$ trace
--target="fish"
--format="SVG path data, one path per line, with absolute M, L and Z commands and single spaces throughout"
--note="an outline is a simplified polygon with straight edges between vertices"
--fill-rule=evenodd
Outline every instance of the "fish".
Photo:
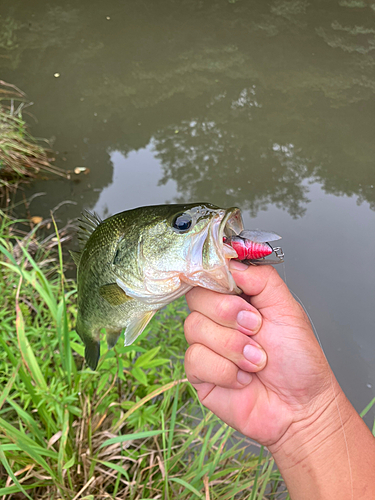
M 220 293 L 241 294 L 230 272 L 228 264 L 231 259 L 239 259 L 255 263 L 268 262 L 263 258 L 273 252 L 268 240 L 280 239 L 278 235 L 257 230 L 249 231 L 244 230 L 241 212 L 236 206 L 226 209 L 207 203 L 144 206 L 118 213 L 102 221 L 96 214 L 85 211 L 79 220 L 78 238 L 80 245 L 80 251 L 70 251 L 77 268 L 77 300 L 78 306 L 76 330 L 85 346 L 85 361 L 92 370 L 96 369 L 100 356 L 100 331 L 105 328 L 108 348 L 113 348 L 124 328 L 125 345 L 131 345 L 142 332 L 157 311 L 188 292 L 193 286 L 200 286 Z M 241 253 L 242 246 L 246 250 Z

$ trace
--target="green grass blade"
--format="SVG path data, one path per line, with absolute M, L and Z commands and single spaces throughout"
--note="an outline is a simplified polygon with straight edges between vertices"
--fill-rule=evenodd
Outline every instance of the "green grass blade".
M 33 500 L 32 499 L 25 490 L 19 482 L 13 472 L 2 449 L 0 447 L 0 460 L 3 466 L 11 478 L 15 485 L 19 488 L 18 491 L 21 491 L 29 500 Z
M 176 387 L 172 409 L 172 411 L 170 423 L 170 428 L 168 442 L 167 460 L 168 462 L 171 456 L 171 450 L 173 441 L 176 418 L 178 403 L 179 389 L 179 385 L 176 386 Z
M 190 491 L 196 495 L 199 499 L 204 500 L 204 497 L 202 493 L 201 493 L 191 485 L 185 481 L 179 478 L 174 477 L 170 477 L 169 479 L 170 481 L 175 482 L 183 486 Z
M 59 331 L 60 347 L 60 352 L 68 384 L 71 386 L 72 382 L 72 371 L 76 372 L 70 344 L 70 336 L 68 326 L 67 314 L 65 298 L 65 291 L 63 265 L 62 247 L 61 246 L 60 235 L 53 215 L 52 213 L 52 218 L 58 245 L 59 265 L 61 289 L 62 299 L 58 309 L 60 309 L 58 316 L 58 318 L 60 325 Z M 60 322 L 61 318 L 63 322 Z M 61 347 L 62 342 L 62 349 Z
M 268 484 L 270 476 L 272 472 L 274 464 L 274 460 L 272 459 L 271 459 L 267 468 L 266 472 L 262 478 L 262 485 L 259 492 L 257 500 L 263 500 L 264 496 L 264 493 Z
M 60 480 L 62 484 L 64 483 L 63 474 L 63 467 L 66 461 L 64 460 L 66 453 L 66 446 L 68 437 L 69 427 L 69 411 L 65 408 L 63 419 L 62 434 L 60 439 L 58 459 L 58 473 Z
M 258 480 L 260 469 L 263 457 L 263 453 L 264 447 L 262 446 L 261 445 L 260 452 L 258 459 L 257 467 L 252 490 L 251 496 L 249 500 L 254 500 L 258 487 Z
M 359 415 L 363 418 L 368 412 L 375 404 L 375 396 L 370 402 Z
M 14 409 L 17 413 L 24 424 L 30 431 L 31 434 L 43 444 L 44 440 L 42 433 L 39 428 L 36 422 L 33 418 L 32 415 L 19 406 L 16 401 L 15 401 L 8 397 L 7 401 Z
M 155 431 L 148 431 L 130 434 L 117 436 L 117 437 L 106 440 L 105 442 L 101 444 L 100 448 L 102 448 L 111 444 L 113 444 L 123 442 L 140 439 L 144 439 L 144 438 L 156 436 L 162 434 L 163 432 L 162 430 L 159 430 Z
M 213 429 L 214 425 L 215 424 L 211 423 L 208 428 L 201 450 L 198 463 L 198 471 L 202 471 L 206 452 L 208 444 L 208 442 L 211 436 Z
M 12 494 L 17 493 L 20 491 L 18 487 L 19 486 L 10 486 L 8 487 L 0 488 L 0 495 L 3 496 L 10 495 L 14 495 Z M 30 490 L 38 488 L 41 485 L 39 484 L 33 484 L 31 485 L 25 485 L 24 490 Z M 10 496 L 9 497 L 9 499 L 12 499 L 14 497 Z
M 120 473 L 120 474 L 127 475 L 126 469 L 123 467 L 117 464 L 110 462 L 99 460 L 97 459 L 96 461 Z
M 166 433 L 165 424 L 164 412 L 162 412 L 161 415 L 162 424 L 162 428 L 163 434 L 162 432 L 163 449 L 164 471 L 164 498 L 165 500 L 169 500 L 168 476 L 168 463 L 166 459 L 167 457 Z
M 10 424 L 5 421 L 4 419 L 0 418 L 0 426 L 5 432 L 9 439 L 17 445 L 37 463 L 58 483 L 58 479 L 55 473 L 44 459 L 42 456 L 45 450 L 34 442 L 33 440 L 15 428 Z M 56 451 L 53 455 L 57 456 Z
M 0 245 L 0 252 L 8 258 L 13 264 L 14 265 L 13 268 L 19 269 L 17 262 L 12 254 L 1 244 Z M 8 264 L 3 262 L 2 264 L 4 265 Z
M 18 363 L 18 364 L 14 369 L 13 373 L 10 378 L 8 382 L 2 392 L 0 396 L 0 411 L 2 407 L 6 399 L 7 399 L 11 389 L 14 383 L 19 370 L 21 366 L 21 363 Z
M 32 349 L 25 334 L 25 327 L 23 318 L 22 313 L 17 300 L 16 307 L 16 328 L 19 346 L 20 350 L 24 363 L 31 375 L 37 385 L 41 388 L 47 391 L 47 385 L 45 380 L 42 374 L 38 363 L 35 357 Z
M 51 434 L 49 437 L 57 432 L 58 430 L 55 422 L 48 411 L 43 401 L 40 396 L 36 394 L 34 386 L 31 381 L 30 377 L 22 365 L 19 369 L 19 376 L 25 386 L 26 390 L 32 401 L 35 407 L 38 408 L 38 413 L 44 424 L 45 428 L 49 430 Z M 15 358 L 11 349 L 0 334 L 0 343 L 8 358 L 13 366 L 17 366 L 18 362 L 16 358 Z

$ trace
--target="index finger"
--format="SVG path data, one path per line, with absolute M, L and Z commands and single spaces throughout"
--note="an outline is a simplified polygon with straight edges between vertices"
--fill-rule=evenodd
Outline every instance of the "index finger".
M 191 312 L 196 311 L 211 319 L 218 324 L 237 330 L 248 335 L 252 335 L 258 332 L 260 328 L 262 319 L 258 311 L 250 304 L 240 296 L 223 294 L 199 287 L 195 287 L 186 294 L 186 299 Z

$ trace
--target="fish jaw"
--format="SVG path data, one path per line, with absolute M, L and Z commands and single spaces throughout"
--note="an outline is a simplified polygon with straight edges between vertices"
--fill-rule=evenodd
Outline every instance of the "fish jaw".
M 243 229 L 243 223 L 241 213 L 239 209 L 235 207 L 225 210 L 219 210 L 208 226 L 203 245 L 192 245 L 193 261 L 197 262 L 198 266 L 181 276 L 181 280 L 187 284 L 193 286 L 200 286 L 221 293 L 228 293 L 237 294 L 242 292 L 237 286 L 229 270 L 228 266 L 230 259 L 238 258 L 238 255 L 234 248 L 224 243 L 223 239 L 225 234 L 230 235 L 239 234 Z

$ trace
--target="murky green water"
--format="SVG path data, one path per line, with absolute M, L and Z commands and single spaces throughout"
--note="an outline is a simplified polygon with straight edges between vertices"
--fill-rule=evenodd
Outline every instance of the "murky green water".
M 58 212 L 62 219 L 76 217 L 83 207 L 95 210 L 102 216 L 140 205 L 179 201 L 207 201 L 224 206 L 237 205 L 243 209 L 246 227 L 273 230 L 283 235 L 283 246 L 286 256 L 285 269 L 278 269 L 303 302 L 313 320 L 330 363 L 350 399 L 360 411 L 375 394 L 375 71 L 375 0 L 262 0 L 177 0 L 55 2 L 2 0 L 0 8 L 0 78 L 23 89 L 34 103 L 32 111 L 39 121 L 31 129 L 36 136 L 53 138 L 58 165 L 72 171 L 77 167 L 86 167 L 91 171 L 66 180 L 39 182 L 25 193 L 46 192 L 31 203 L 32 215 L 47 215 L 52 207 L 65 200 L 76 201 L 76 205 L 63 205 Z

